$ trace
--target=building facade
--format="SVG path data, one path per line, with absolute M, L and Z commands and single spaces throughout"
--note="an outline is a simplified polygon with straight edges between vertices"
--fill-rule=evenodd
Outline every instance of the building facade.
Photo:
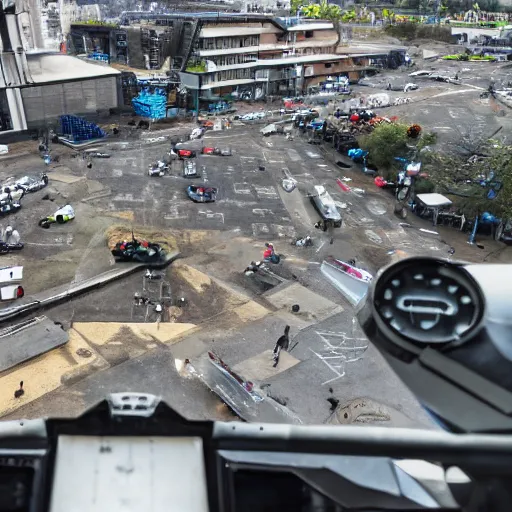
M 351 51 L 340 45 L 340 31 L 329 21 L 286 18 L 250 13 L 187 13 L 161 14 L 136 12 L 125 13 L 120 26 L 110 30 L 109 41 L 99 45 L 109 49 L 110 62 L 121 62 L 133 68 L 180 72 L 187 87 L 199 90 L 200 96 L 206 98 L 232 94 L 255 99 L 270 95 L 299 95 L 328 79 L 332 81 L 342 76 L 354 81 L 375 68 L 377 61 L 386 61 L 387 51 L 363 54 Z M 83 46 L 80 40 L 89 41 L 88 47 L 90 51 L 100 39 L 94 35 L 94 27 L 71 27 L 76 46 Z M 117 41 L 121 38 L 126 41 L 126 51 L 118 52 Z
M 257 99 L 264 96 L 285 95 L 300 95 L 328 80 L 335 81 L 341 76 L 355 82 L 366 73 L 375 70 L 375 61 L 386 54 L 348 54 L 340 44 L 340 34 L 330 21 L 253 17 L 240 23 L 220 20 L 206 20 L 202 22 L 184 71 L 196 74 L 200 79 L 200 96 L 207 98 L 235 93 L 243 97 Z

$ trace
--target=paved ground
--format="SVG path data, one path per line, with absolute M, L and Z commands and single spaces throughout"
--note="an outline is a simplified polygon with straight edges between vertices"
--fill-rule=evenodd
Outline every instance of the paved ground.
M 22 254 L 3 260 L 25 265 L 28 292 L 86 277 L 113 265 L 104 241 L 104 229 L 114 223 L 158 228 L 176 236 L 184 258 L 167 273 L 175 297 L 186 299 L 185 308 L 172 308 L 173 330 L 132 325 L 144 322 L 145 310 L 134 308 L 132 298 L 142 285 L 142 275 L 136 275 L 44 312 L 72 332 L 67 346 L 0 375 L 0 412 L 11 417 L 50 415 L 75 415 L 112 391 L 135 390 L 161 394 L 178 411 L 191 418 L 229 418 L 220 402 L 195 380 L 184 377 L 179 371 L 181 362 L 213 348 L 231 367 L 260 384 L 270 384 L 270 391 L 306 423 L 374 422 L 390 425 L 424 426 L 430 424 L 419 406 L 356 326 L 352 308 L 322 277 L 318 264 L 329 254 L 346 259 L 355 258 L 360 266 L 375 271 L 390 260 L 389 251 L 397 248 L 412 254 L 446 254 L 446 239 L 463 259 L 479 261 L 503 249 L 487 240 L 483 251 L 467 246 L 465 236 L 451 230 L 438 230 L 440 235 L 429 235 L 415 228 L 431 228 L 428 223 L 412 218 L 413 228 L 404 228 L 392 214 L 393 199 L 356 168 L 342 170 L 334 164 L 339 157 L 322 147 L 309 145 L 298 137 L 291 141 L 279 136 L 261 138 L 257 127 L 235 126 L 231 132 L 208 132 L 205 142 L 232 147 L 233 157 L 198 157 L 198 167 L 207 169 L 202 180 L 220 189 L 217 203 L 206 205 L 192 204 L 184 194 L 188 181 L 178 176 L 161 178 L 147 177 L 147 167 L 164 153 L 169 144 L 156 140 L 151 143 L 109 144 L 111 159 L 93 161 L 92 169 L 63 149 L 60 163 L 51 167 L 49 188 L 26 198 L 22 212 L 12 217 L 27 244 Z M 438 131 L 446 143 L 471 112 L 472 125 L 480 121 L 491 131 L 508 120 L 479 98 L 479 84 L 468 87 L 435 84 L 411 93 L 418 102 L 382 111 L 387 115 L 397 115 Z M 263 293 L 249 286 L 241 272 L 250 261 L 260 259 L 265 240 L 272 240 L 285 258 L 280 274 L 289 281 L 285 286 Z M 344 219 L 344 227 L 324 234 L 312 228 L 318 218 L 305 195 L 312 184 L 324 184 L 338 203 Z M 68 200 L 77 208 L 77 219 L 72 223 L 43 230 L 37 227 L 37 220 Z M 272 369 L 269 351 L 286 324 L 291 325 L 294 349 L 276 370 Z M 3 170 L 7 176 L 42 167 L 38 158 L 10 162 Z M 312 234 L 315 246 L 305 249 L 292 247 L 289 242 L 294 235 Z M 349 177 L 351 185 L 365 189 L 364 196 L 340 190 L 334 178 Z M 285 172 L 293 174 L 300 186 L 288 195 L 279 184 Z M 24 380 L 26 393 L 18 402 L 11 397 L 19 380 Z M 327 399 L 332 396 L 340 400 L 340 408 L 331 416 Z M 300 303 L 300 314 L 291 315 L 290 305 Z M 258 170 L 259 161 L 265 164 L 265 171 Z

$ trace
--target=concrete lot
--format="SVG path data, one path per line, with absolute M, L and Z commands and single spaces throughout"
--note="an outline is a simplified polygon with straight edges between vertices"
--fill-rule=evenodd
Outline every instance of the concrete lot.
M 393 214 L 393 197 L 376 186 L 356 168 L 342 169 L 334 165 L 338 157 L 322 147 L 310 145 L 298 137 L 289 141 L 280 135 L 262 139 L 256 127 L 237 125 L 230 131 L 207 133 L 205 143 L 233 148 L 233 157 L 201 156 L 196 163 L 207 170 L 201 181 L 220 189 L 216 204 L 193 204 L 184 194 L 189 181 L 177 176 L 158 178 L 146 175 L 150 163 L 163 155 L 169 143 L 120 145 L 109 143 L 111 159 L 92 160 L 92 168 L 63 148 L 59 164 L 51 165 L 49 188 L 24 198 L 22 211 L 9 218 L 20 231 L 27 247 L 18 255 L 4 257 L 4 263 L 24 264 L 27 293 L 91 276 L 114 265 L 104 239 L 105 228 L 116 223 L 158 228 L 176 235 L 184 260 L 173 265 L 167 273 L 175 297 L 184 297 L 188 306 L 172 309 L 173 329 L 159 332 L 130 324 L 144 322 L 144 312 L 133 308 L 132 296 L 141 288 L 141 273 L 44 312 L 53 320 L 61 322 L 72 334 L 68 345 L 0 375 L 0 414 L 16 417 L 78 414 L 109 392 L 129 390 L 159 393 L 178 411 L 191 418 L 229 418 L 220 402 L 195 380 L 184 377 L 177 369 L 177 363 L 213 349 L 236 370 L 247 373 L 260 384 L 271 384 L 272 395 L 280 397 L 306 423 L 330 422 L 328 396 L 335 396 L 345 408 L 364 403 L 359 421 L 396 425 L 430 425 L 420 407 L 354 323 L 353 308 L 324 280 L 318 265 L 329 254 L 344 259 L 355 258 L 359 266 L 375 271 L 390 260 L 389 250 L 400 249 L 412 254 L 446 255 L 449 243 L 464 260 L 481 261 L 492 253 L 506 259 L 502 246 L 484 240 L 485 251 L 467 245 L 465 236 L 452 230 L 438 230 L 440 235 L 429 235 L 415 228 L 431 228 L 427 222 L 411 218 L 412 228 L 404 228 Z M 408 94 L 416 101 L 378 113 L 397 116 L 438 132 L 442 143 L 450 143 L 458 126 L 482 122 L 489 133 L 511 121 L 480 99 L 478 79 L 466 87 L 435 83 Z M 249 287 L 241 272 L 250 261 L 261 259 L 264 241 L 273 241 L 285 258 L 278 271 L 291 283 L 264 295 Z M 324 234 L 312 228 L 318 218 L 306 195 L 310 185 L 323 184 L 338 203 L 344 219 L 343 227 Z M 294 348 L 288 361 L 273 372 L 268 352 L 286 325 L 290 325 Z M 78 213 L 74 222 L 44 230 L 37 227 L 37 220 L 69 201 Z M 1 177 L 42 170 L 41 159 L 29 157 L 8 161 Z M 364 196 L 341 191 L 334 178 L 349 177 L 351 185 L 365 189 Z M 312 234 L 315 245 L 309 249 L 290 246 L 292 236 Z M 298 180 L 299 187 L 288 195 L 279 183 L 286 172 Z M 25 380 L 25 396 L 19 401 L 11 397 L 18 380 Z M 333 349 L 340 360 L 328 364 L 324 353 Z M 358 348 L 356 358 L 346 358 L 345 347 Z M 297 302 L 302 307 L 299 315 L 290 314 L 290 304 Z M 86 357 L 76 355 L 81 347 L 91 353 Z M 369 88 L 356 88 L 356 93 L 367 94 Z M 259 161 L 265 165 L 265 171 L 258 170 Z

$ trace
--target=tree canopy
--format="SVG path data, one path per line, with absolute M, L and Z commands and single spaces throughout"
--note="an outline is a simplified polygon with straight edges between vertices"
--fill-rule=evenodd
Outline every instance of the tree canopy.
M 408 125 L 399 123 L 384 123 L 377 126 L 369 135 L 363 136 L 360 140 L 360 146 L 364 149 L 369 152 L 369 157 L 372 163 L 380 169 L 391 169 L 395 164 L 395 157 L 406 157 L 410 151 L 408 144 L 409 140 L 407 134 Z
M 459 135 L 458 140 L 450 150 L 437 151 L 435 147 L 436 141 L 435 133 L 423 132 L 419 139 L 412 139 L 407 136 L 408 125 L 399 123 L 379 124 L 369 135 L 361 137 L 360 142 L 361 147 L 369 152 L 369 161 L 378 167 L 381 175 L 393 179 L 399 164 L 395 161 L 395 157 L 402 157 L 422 162 L 422 170 L 427 176 L 417 180 L 416 190 L 438 192 L 449 196 L 466 215 L 473 215 L 488 211 L 501 218 L 512 218 L 512 146 L 495 139 L 484 139 L 481 134 L 469 129 Z

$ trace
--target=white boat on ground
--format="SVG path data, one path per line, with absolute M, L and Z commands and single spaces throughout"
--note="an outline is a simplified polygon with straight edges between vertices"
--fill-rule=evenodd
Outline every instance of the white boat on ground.
M 321 266 L 321 272 L 338 291 L 355 307 L 366 295 L 373 277 L 370 273 L 351 264 L 338 259 L 333 258 L 328 261 L 324 261 Z

